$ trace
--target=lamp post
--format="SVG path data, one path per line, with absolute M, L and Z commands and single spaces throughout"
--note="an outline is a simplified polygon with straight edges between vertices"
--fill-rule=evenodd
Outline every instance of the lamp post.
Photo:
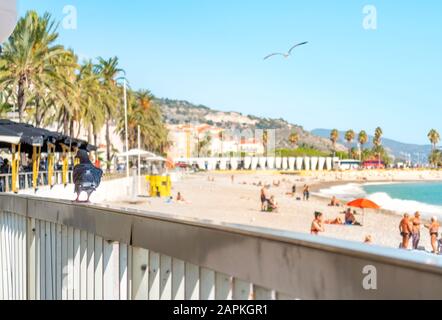
M 127 87 L 126 79 L 124 79 L 124 101 L 125 121 L 125 138 L 126 158 L 126 175 L 128 179 L 130 177 L 129 164 L 129 152 L 128 133 L 128 119 L 127 100 L 127 92 L 126 85 Z
M 140 125 L 138 125 L 137 129 L 138 147 L 138 193 L 140 196 L 141 192 L 141 132 Z

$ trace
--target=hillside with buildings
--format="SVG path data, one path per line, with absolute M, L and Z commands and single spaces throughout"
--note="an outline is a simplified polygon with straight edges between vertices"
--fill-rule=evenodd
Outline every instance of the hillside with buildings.
M 223 131 L 234 132 L 246 132 L 246 141 L 242 141 L 243 145 L 247 145 L 247 152 L 254 153 L 262 153 L 261 146 L 262 142 L 257 141 L 255 132 L 261 132 L 258 130 L 274 130 L 276 146 L 277 149 L 290 148 L 293 146 L 289 143 L 289 136 L 294 132 L 298 133 L 299 139 L 298 146 L 303 146 L 326 152 L 332 151 L 333 146 L 329 139 L 316 136 L 305 130 L 300 126 L 289 123 L 282 119 L 278 119 L 262 118 L 250 115 L 246 115 L 236 112 L 228 112 L 218 111 L 202 105 L 195 105 L 189 102 L 185 101 L 165 99 L 157 99 L 156 103 L 160 106 L 164 119 L 168 125 L 171 134 L 170 138 L 176 145 L 178 140 L 187 140 L 189 135 L 198 140 L 204 132 L 210 132 L 212 137 L 216 137 L 218 133 Z M 224 136 L 223 147 L 223 153 L 231 153 L 240 149 L 245 150 L 236 145 L 231 140 L 232 146 L 228 147 L 229 143 Z M 182 151 L 176 153 L 191 153 L 195 155 L 194 147 L 192 142 L 192 146 L 185 147 L 192 150 Z M 345 150 L 345 146 L 337 145 L 338 150 Z M 203 140 L 195 143 L 204 143 Z M 217 143 L 211 140 L 212 145 Z M 178 138 L 181 133 L 183 138 Z M 251 136 L 252 131 L 255 136 Z M 236 141 L 237 145 L 241 141 Z

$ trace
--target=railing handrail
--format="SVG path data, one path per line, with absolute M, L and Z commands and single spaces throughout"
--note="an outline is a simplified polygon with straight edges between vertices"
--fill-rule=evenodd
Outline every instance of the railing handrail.
M 145 212 L 140 210 L 119 208 L 96 204 L 92 205 L 77 204 L 67 201 L 19 195 L 0 194 L 0 210 L 10 212 L 45 221 L 72 227 L 98 235 L 109 241 L 117 241 L 158 252 L 243 279 L 266 287 L 277 286 L 273 288 L 286 293 L 296 294 L 282 279 L 277 283 L 269 283 L 269 279 L 265 275 L 274 272 L 283 278 L 290 278 L 290 267 L 278 265 L 288 249 L 290 257 L 299 250 L 308 253 L 312 252 L 317 257 L 328 255 L 342 257 L 347 261 L 365 261 L 389 267 L 396 267 L 440 277 L 442 276 L 442 259 L 436 256 L 374 246 L 334 239 L 312 236 L 305 234 L 254 227 L 181 217 L 160 213 Z M 260 266 L 251 266 L 254 261 L 260 261 Z M 238 263 L 226 261 L 229 256 Z M 270 257 L 277 260 L 270 264 Z M 293 260 L 286 258 L 289 264 Z

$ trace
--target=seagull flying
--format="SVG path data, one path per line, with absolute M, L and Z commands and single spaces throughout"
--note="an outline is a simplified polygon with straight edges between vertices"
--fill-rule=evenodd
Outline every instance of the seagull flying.
M 287 53 L 273 53 L 265 57 L 264 60 L 266 60 L 272 57 L 277 56 L 279 55 L 285 57 L 283 58 L 287 58 L 291 56 L 293 50 L 298 47 L 304 45 L 308 44 L 308 42 L 302 42 L 295 45 L 291 48 L 290 49 Z

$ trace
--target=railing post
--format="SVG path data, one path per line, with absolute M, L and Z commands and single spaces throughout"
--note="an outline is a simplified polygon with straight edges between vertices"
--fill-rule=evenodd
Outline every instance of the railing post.
M 29 300 L 36 300 L 36 273 L 35 275 L 36 267 L 36 239 L 35 235 L 36 229 L 36 223 L 35 219 L 27 218 L 27 229 L 26 227 L 27 236 L 26 234 L 27 240 L 27 262 L 26 264 L 27 268 L 26 272 L 27 276 L 27 289 L 26 298 Z
M 48 186 L 52 188 L 54 184 L 54 179 L 53 181 L 54 175 L 54 163 L 55 165 L 54 159 L 55 155 L 54 154 L 55 150 L 55 146 L 53 144 L 49 144 L 48 142 L 48 155 L 47 162 L 48 182 Z
M 200 291 L 200 299 L 203 300 L 214 300 L 215 298 L 215 272 L 211 270 L 205 268 L 201 268 Z
M 171 300 L 172 296 L 172 258 L 168 256 L 164 255 L 161 255 L 160 260 L 160 299 L 163 300 Z
M 159 300 L 160 298 L 160 255 L 157 253 L 150 251 L 149 254 L 149 300 Z
M 10 184 L 11 177 L 10 175 L 6 175 L 5 178 L 5 192 L 9 192 L 11 191 Z
M 24 175 L 25 180 L 24 185 L 25 190 L 29 189 L 28 175 L 26 172 Z
M 185 262 L 181 260 L 174 258 L 172 260 L 172 300 L 184 300 L 185 298 Z
M 188 300 L 199 300 L 200 297 L 199 286 L 200 279 L 199 268 L 198 266 L 190 263 L 186 263 L 185 266 L 185 299 Z
M 232 288 L 233 286 L 233 281 L 232 277 L 225 274 L 217 273 L 216 274 L 215 296 L 216 300 L 232 300 L 233 296 Z
M 148 270 L 149 262 L 149 251 L 145 249 L 133 247 L 132 250 L 132 300 L 147 300 L 149 287 L 148 288 L 149 278 L 149 274 Z
M 40 164 L 41 154 L 41 147 L 33 146 L 32 163 L 33 161 L 33 185 L 34 191 L 37 191 L 38 187 L 38 180 Z
M 103 270 L 103 284 L 104 300 L 118 300 L 119 298 L 120 283 L 119 280 L 119 243 L 110 241 L 104 241 L 103 252 L 104 267 Z
M 120 243 L 119 246 L 119 299 L 122 300 L 129 300 L 129 293 L 128 289 L 129 285 L 129 276 L 128 272 L 129 268 L 129 260 L 128 258 L 129 246 L 123 243 Z
M 69 158 L 68 154 L 69 150 L 69 147 L 65 145 L 62 145 L 63 152 L 62 155 L 62 184 L 66 187 L 68 183 L 68 174 Z
M 19 166 L 20 156 L 21 146 L 20 144 L 18 145 L 12 145 L 12 182 L 11 186 L 12 192 L 17 193 L 18 193 L 19 190 L 18 185 L 18 180 Z
M 253 297 L 252 284 L 238 279 L 234 279 L 233 282 L 233 299 L 236 300 L 252 300 Z

